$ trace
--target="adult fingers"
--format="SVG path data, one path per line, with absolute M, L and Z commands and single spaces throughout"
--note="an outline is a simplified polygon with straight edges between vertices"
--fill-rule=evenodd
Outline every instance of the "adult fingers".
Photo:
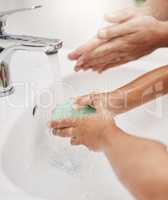
M 73 60 L 77 60 L 82 54 L 90 51 L 96 48 L 106 42 L 104 41 L 106 40 L 102 40 L 96 37 L 92 39 L 87 42 L 75 50 L 70 53 L 69 52 L 68 58 L 69 56 L 69 59 Z
M 120 58 L 115 60 L 114 61 L 107 64 L 106 64 L 98 69 L 97 68 L 98 73 L 101 73 L 109 69 L 110 68 L 112 68 L 126 63 L 130 61 L 131 60 L 127 60 L 124 58 Z
M 136 27 L 134 23 L 132 22 L 133 20 L 131 21 L 117 25 L 118 26 L 111 26 L 104 28 L 100 30 L 99 29 L 98 36 L 101 40 L 102 39 L 106 40 L 113 39 L 117 37 L 121 37 L 128 34 L 134 33 L 136 31 Z
M 115 12 L 114 12 L 111 14 L 107 14 L 105 15 L 105 19 L 107 22 L 114 23 L 122 23 L 127 21 L 131 19 L 136 16 L 137 13 L 134 8 L 124 8 L 126 9 L 119 10 Z
M 120 56 L 119 58 L 120 52 L 116 52 L 114 53 L 110 53 L 113 55 L 110 55 L 110 54 L 103 57 L 98 58 L 90 61 L 84 65 L 83 70 L 90 68 L 94 69 L 93 70 L 93 71 L 97 71 L 97 68 L 100 68 L 112 62 L 119 62 L 120 60 Z
M 120 57 L 115 57 L 115 54 L 113 58 L 109 58 L 111 59 L 106 62 L 105 63 L 92 65 L 91 67 L 93 71 L 98 71 L 96 72 L 100 73 L 104 71 L 104 67 L 105 69 L 108 64 L 110 64 L 112 66 L 112 63 L 115 63 L 115 65 L 113 65 L 113 67 L 117 67 L 118 66 L 118 62 L 119 64 L 121 59 Z M 116 56 L 118 56 L 117 54 Z
M 105 44 L 104 44 L 91 52 L 92 53 L 84 55 L 79 59 L 83 60 L 83 64 L 80 67 L 80 69 L 84 69 L 91 66 L 93 67 L 94 66 L 97 64 L 103 64 L 109 62 L 109 58 L 113 55 L 116 57 L 121 50 L 125 50 L 127 47 L 123 39 L 115 39 L 117 40 L 113 40 Z

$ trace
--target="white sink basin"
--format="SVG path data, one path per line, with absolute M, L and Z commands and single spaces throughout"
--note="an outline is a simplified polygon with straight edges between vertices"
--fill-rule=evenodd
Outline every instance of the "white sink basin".
M 42 112 L 37 110 L 34 118 L 32 114 L 32 106 L 25 108 L 20 116 L 6 134 L 7 138 L 3 146 L 0 159 L 2 170 L 6 177 L 12 185 L 21 190 L 34 197 L 42 198 L 50 200 L 70 200 L 74 199 L 85 200 L 101 199 L 109 200 L 113 199 L 118 200 L 122 199 L 129 200 L 133 199 L 130 195 L 119 182 L 106 159 L 102 154 L 97 154 L 89 152 L 85 147 L 70 147 L 68 139 L 61 139 L 50 135 L 47 129 L 47 119 Z M 142 68 L 134 67 L 135 63 L 130 64 L 127 66 L 111 70 L 101 75 L 101 76 L 90 72 L 68 75 L 63 77 L 63 86 L 62 95 L 67 98 L 89 93 L 89 92 L 97 90 L 101 91 L 112 90 L 134 79 L 145 72 L 144 67 L 147 62 L 141 63 Z M 168 137 L 166 138 L 165 128 L 168 121 L 167 112 L 168 114 L 167 101 L 167 96 L 157 101 L 153 102 L 127 113 L 117 117 L 116 120 L 120 127 L 130 132 L 134 132 L 138 135 L 150 138 L 155 138 L 164 142 L 168 141 Z M 158 115 L 158 108 L 162 109 L 164 115 Z M 161 107 L 159 107 L 161 102 Z

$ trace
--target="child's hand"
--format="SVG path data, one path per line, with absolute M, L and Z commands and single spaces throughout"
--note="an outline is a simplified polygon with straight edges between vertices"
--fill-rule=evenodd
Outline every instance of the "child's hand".
M 61 137 L 70 137 L 71 139 L 71 144 L 74 145 L 84 145 L 90 149 L 90 150 L 97 151 L 104 151 L 105 148 L 108 143 L 110 137 L 114 134 L 117 129 L 117 128 L 111 116 L 111 114 L 107 113 L 102 113 L 104 114 L 99 114 L 91 115 L 87 117 L 83 118 L 80 118 L 66 119 L 58 121 L 53 121 L 49 123 L 49 127 L 54 129 L 53 134 L 57 135 Z
M 123 98 L 123 94 L 119 92 L 115 92 L 97 93 L 93 92 L 93 93 L 83 96 L 77 97 L 75 101 L 75 108 L 78 109 L 79 109 L 85 106 L 90 106 L 94 108 L 95 108 L 98 113 L 102 113 L 102 112 L 106 111 L 110 112 L 113 117 L 119 113 L 122 108 L 122 106 L 120 105 Z
M 75 107 L 77 110 L 81 108 L 86 106 L 90 106 L 96 109 L 97 112 L 101 112 L 103 110 L 108 110 L 106 103 L 107 103 L 106 100 L 108 98 L 108 94 L 104 93 L 99 93 L 93 92 L 91 93 L 83 96 L 77 97 L 74 103 Z

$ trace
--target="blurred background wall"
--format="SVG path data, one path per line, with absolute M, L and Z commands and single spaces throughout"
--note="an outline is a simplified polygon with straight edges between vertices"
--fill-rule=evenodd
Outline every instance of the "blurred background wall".
M 70 0 L 8 0 L 0 0 L 0 11 L 17 8 L 26 7 L 39 4 L 44 6 L 43 8 L 35 11 L 22 13 L 17 14 L 9 17 L 8 23 L 7 30 L 14 33 L 25 34 L 31 34 L 40 36 L 55 37 L 62 39 L 64 42 L 64 46 L 69 48 L 73 48 L 85 41 L 96 33 L 97 29 L 105 25 L 105 23 L 103 19 L 104 13 L 109 12 L 125 7 L 129 6 L 134 4 L 134 0 Z

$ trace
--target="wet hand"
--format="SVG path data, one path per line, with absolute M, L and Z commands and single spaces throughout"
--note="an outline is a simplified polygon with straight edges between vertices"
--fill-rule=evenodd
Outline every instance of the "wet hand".
M 78 60 L 75 68 L 77 72 L 82 69 L 82 70 L 86 70 L 91 69 L 100 73 L 109 68 L 135 60 L 139 58 L 152 52 L 163 45 L 165 37 L 165 30 L 164 23 L 159 21 L 153 17 L 140 14 L 140 13 L 137 14 L 128 12 L 124 17 L 119 16 L 121 15 L 115 16 L 109 16 L 105 18 L 110 22 L 116 23 L 112 25 L 102 29 L 98 33 L 98 37 L 95 43 L 91 41 L 91 42 L 86 45 L 80 46 L 81 51 L 77 50 L 72 54 L 76 54 L 76 58 L 74 55 L 74 59 Z
M 99 92 L 93 92 L 87 95 L 81 96 L 76 98 L 74 104 L 75 102 L 75 106 L 74 106 L 77 110 L 83 107 L 88 106 L 95 108 L 98 113 L 106 112 L 106 111 L 110 112 L 113 117 L 120 113 L 124 110 L 126 100 L 123 100 L 127 98 L 126 97 L 124 93 L 122 91 L 118 90 L 115 90 L 111 92 L 97 93 Z
M 89 106 L 96 109 L 96 111 L 101 113 L 102 112 L 105 110 L 109 110 L 107 103 L 108 99 L 108 93 L 103 93 L 93 92 L 87 95 L 81 96 L 76 98 L 74 102 L 74 108 L 78 110 L 82 108 L 82 107 Z
M 110 114 L 108 113 L 107 113 L 103 115 L 96 114 L 94 115 L 90 115 L 89 117 L 68 119 L 57 121 L 53 121 L 49 123 L 49 127 L 54 129 L 53 134 L 57 135 L 61 137 L 70 137 L 71 139 L 71 144 L 74 145 L 84 145 L 89 148 L 89 149 L 97 152 L 102 151 L 103 151 L 106 146 L 108 142 L 109 137 L 112 137 L 113 133 L 114 135 L 117 128 Z
M 129 20 L 136 16 L 144 15 L 144 10 L 137 8 L 127 8 L 118 11 L 109 16 L 105 16 L 105 19 L 111 23 L 121 23 Z M 69 59 L 74 60 L 78 60 L 82 55 L 90 52 L 103 44 L 107 42 L 107 40 L 103 40 L 95 36 L 95 37 L 91 39 L 87 42 L 82 45 L 73 51 L 68 55 Z M 77 70 L 78 70 L 78 67 L 74 68 Z M 80 63 L 78 62 L 76 66 Z

